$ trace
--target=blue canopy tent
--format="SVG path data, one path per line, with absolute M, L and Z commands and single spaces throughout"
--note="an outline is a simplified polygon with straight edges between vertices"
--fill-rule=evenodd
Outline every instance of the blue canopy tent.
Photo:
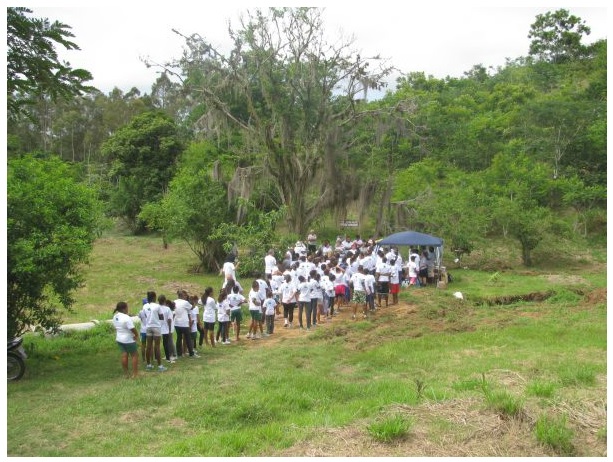
M 392 234 L 378 241 L 376 246 L 403 246 L 416 247 L 420 246 L 427 247 L 434 247 L 435 252 L 437 274 L 441 275 L 441 266 L 443 250 L 443 239 L 430 235 L 409 230 L 405 231 Z

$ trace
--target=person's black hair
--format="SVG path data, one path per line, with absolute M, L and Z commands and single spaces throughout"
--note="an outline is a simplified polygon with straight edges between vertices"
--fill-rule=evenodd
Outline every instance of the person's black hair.
M 155 302 L 157 297 L 155 292 L 153 291 L 148 291 L 147 294 L 147 299 L 149 303 L 154 302 Z
M 123 310 L 127 309 L 128 306 L 126 302 L 122 301 L 121 301 L 117 303 L 115 308 L 113 312 L 114 313 L 121 311 L 123 312 Z

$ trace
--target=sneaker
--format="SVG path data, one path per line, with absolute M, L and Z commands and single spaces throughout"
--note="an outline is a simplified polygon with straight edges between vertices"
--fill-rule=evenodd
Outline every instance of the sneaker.
M 147 364 L 146 366 L 146 370 L 151 371 L 149 370 L 153 370 L 153 365 L 151 364 Z
M 225 340 L 227 341 L 223 342 L 223 344 L 228 345 L 232 344 L 231 343 L 230 340 Z
M 246 336 L 246 338 L 252 338 L 251 335 L 251 333 L 248 333 Z
M 288 327 L 291 328 L 293 327 L 292 323 L 289 323 Z
M 356 315 L 352 315 L 352 319 L 355 320 L 356 319 Z
M 261 339 L 262 337 L 262 335 L 260 334 L 256 334 L 255 338 L 254 336 L 253 338 L 257 339 Z
M 309 331 L 312 329 L 309 327 L 307 327 L 306 330 Z
M 285 325 L 284 323 L 284 328 L 288 328 L 289 326 L 290 325 L 286 323 Z
M 189 356 L 191 358 L 200 358 L 200 355 L 198 353 L 194 352 L 194 354 Z
M 158 371 L 163 372 L 163 371 L 167 371 L 169 369 L 164 366 L 162 365 L 159 366 L 158 367 Z

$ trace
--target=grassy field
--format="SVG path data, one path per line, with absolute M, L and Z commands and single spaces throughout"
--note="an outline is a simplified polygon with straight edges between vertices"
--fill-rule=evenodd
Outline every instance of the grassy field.
M 84 333 L 71 332 L 55 338 L 27 337 L 25 343 L 30 355 L 25 378 L 7 386 L 7 455 L 12 456 L 533 456 L 606 456 L 606 395 L 607 377 L 606 261 L 600 248 L 590 255 L 546 269 L 507 268 L 501 271 L 451 268 L 454 280 L 445 291 L 429 288 L 403 290 L 400 304 L 379 309 L 369 320 L 351 321 L 347 307 L 329 322 L 308 333 L 284 329 L 279 322 L 272 337 L 254 341 L 246 340 L 201 351 L 202 358 L 180 360 L 164 373 L 144 373 L 136 380 L 123 379 L 113 331 L 106 323 Z M 220 286 L 219 276 L 192 273 L 193 258 L 186 247 L 176 244 L 164 250 L 156 238 L 109 236 L 99 240 L 86 271 L 87 285 L 78 294 L 75 312 L 67 316 L 67 322 L 109 319 L 116 301 L 127 300 L 134 315 L 145 292 L 151 288 L 171 296 L 180 287 L 199 294 L 206 285 Z M 462 302 L 451 295 L 457 290 L 465 294 Z

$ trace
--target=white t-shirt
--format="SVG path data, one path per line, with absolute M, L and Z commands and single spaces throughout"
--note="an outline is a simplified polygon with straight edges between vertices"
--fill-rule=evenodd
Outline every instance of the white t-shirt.
M 116 341 L 122 343 L 135 343 L 133 332 L 131 331 L 134 327 L 131 317 L 124 313 L 116 312 L 113 317 L 113 323 L 116 329 Z
M 280 287 L 281 298 L 281 302 L 286 304 L 291 303 L 295 303 L 296 299 L 295 295 L 296 293 L 296 289 L 293 283 L 291 282 L 283 282 Z
M 310 302 L 311 298 L 310 297 L 310 286 L 308 282 L 305 281 L 298 284 L 299 302 Z
M 241 309 L 241 303 L 247 300 L 245 298 L 242 294 L 233 292 L 227 296 L 227 300 L 229 304 L 232 311 Z
M 147 325 L 147 314 L 143 304 L 143 308 L 139 311 L 138 316 L 140 320 L 140 333 L 146 333 Z
M 182 299 L 176 299 L 175 302 L 175 327 L 189 327 L 189 314 L 193 306 L 186 300 Z
M 252 288 L 249 293 L 249 310 L 252 311 L 258 311 L 261 309 L 261 305 L 262 299 L 261 299 L 259 291 L 254 291 Z
M 265 315 L 273 315 L 275 314 L 276 302 L 273 298 L 268 298 L 264 300 L 263 305 L 263 306 L 265 310 Z
M 172 312 L 168 306 L 164 305 L 159 305 L 161 306 L 161 310 L 160 311 L 163 317 L 163 319 L 161 322 L 161 333 L 164 334 L 168 334 L 170 333 L 170 329 L 168 321 L 172 318 Z
M 143 309 L 146 313 L 147 318 L 146 323 L 147 327 L 160 328 L 162 323 L 159 318 L 161 313 L 161 306 L 155 302 L 151 302 L 144 305 Z
M 217 304 L 217 313 L 218 321 L 221 322 L 225 322 L 230 321 L 230 305 L 227 299 L 226 297 L 226 299 L 222 301 L 223 302 Z
M 376 270 L 377 273 L 379 273 L 379 281 L 382 282 L 389 282 L 390 279 L 389 276 L 391 273 L 392 268 L 391 267 L 387 262 L 381 262 L 381 263 L 377 265 Z
M 267 254 L 264 258 L 265 264 L 265 274 L 271 274 L 273 270 L 277 263 L 276 262 L 276 258 L 272 255 Z
M 193 322 L 191 326 L 191 332 L 198 332 L 198 328 L 197 324 L 199 312 L 199 305 L 195 304 L 190 311 L 189 317 Z
M 234 263 L 230 262 L 225 262 L 223 265 L 222 269 L 224 274 L 224 277 L 226 281 L 229 279 L 237 280 L 236 279 L 235 271 L 235 267 Z M 224 282 L 225 285 L 225 280 Z
M 206 301 L 204 301 L 203 318 L 203 322 L 214 323 L 216 319 L 216 311 L 218 307 L 217 303 L 213 297 L 207 297 Z
M 375 276 L 369 273 L 364 276 L 364 287 L 366 294 L 370 295 L 371 294 L 375 293 L 375 286 L 376 282 L 375 280 Z
M 355 291 L 359 291 L 363 292 L 365 291 L 364 284 L 364 274 L 363 274 L 359 272 L 355 272 L 351 277 L 351 281 L 353 284 L 353 290 Z

